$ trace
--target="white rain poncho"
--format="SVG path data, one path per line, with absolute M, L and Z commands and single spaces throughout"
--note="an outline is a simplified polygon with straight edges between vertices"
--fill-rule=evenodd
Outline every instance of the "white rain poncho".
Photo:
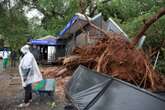
M 2 55 L 3 59 L 7 59 L 9 55 L 7 51 L 5 51 L 7 50 L 3 51 L 3 57 Z
M 26 85 L 41 81 L 42 79 L 42 75 L 40 71 L 36 61 L 34 57 L 30 51 L 29 52 L 29 47 L 30 46 L 26 45 L 22 47 L 21 50 L 21 51 L 24 55 L 20 62 L 19 69 L 20 77 L 21 75 L 22 85 L 24 87 L 26 87 Z

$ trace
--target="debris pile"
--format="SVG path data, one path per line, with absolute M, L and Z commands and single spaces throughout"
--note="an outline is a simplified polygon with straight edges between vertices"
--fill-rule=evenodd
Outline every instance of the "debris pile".
M 159 74 L 156 70 L 154 70 L 148 58 L 144 53 L 143 50 L 139 50 L 136 48 L 126 39 L 119 34 L 113 33 L 107 33 L 108 37 L 104 37 L 100 39 L 96 45 L 91 46 L 87 46 L 80 48 L 75 49 L 74 52 L 74 58 L 73 56 L 69 57 L 64 60 L 64 64 L 68 69 L 72 69 L 72 70 L 76 68 L 81 64 L 93 69 L 97 70 L 97 72 L 99 72 L 114 76 L 125 81 L 127 81 L 137 86 L 139 86 L 152 91 L 164 91 L 165 89 L 164 77 Z
M 72 73 L 68 70 L 67 69 L 65 66 L 56 66 L 52 67 L 45 67 L 40 69 L 41 71 L 41 72 L 45 78 L 55 78 L 56 80 L 55 93 L 58 97 L 59 95 L 60 100 L 63 101 L 64 101 L 64 95 L 65 97 L 64 92 L 64 87 L 66 83 L 67 83 L 71 76 L 70 73 Z
M 56 78 L 56 83 L 57 81 L 56 86 L 56 87 L 55 91 L 57 96 L 59 96 L 59 97 L 62 101 L 66 100 L 64 99 L 65 97 L 64 90 L 65 86 L 67 83 L 71 78 L 71 76 L 64 76 L 66 77 L 62 77 Z
M 57 66 L 53 67 L 41 68 L 41 72 L 43 75 L 44 76 L 47 78 L 53 77 L 57 78 L 58 77 L 64 77 L 69 75 L 70 73 L 68 69 L 64 66 Z
M 52 78 L 52 77 L 56 79 L 56 87 L 55 92 L 57 96 L 60 96 L 58 97 L 62 100 L 60 101 L 64 101 L 64 95 L 65 97 L 64 93 L 64 89 L 65 85 L 69 80 L 71 77 L 71 73 L 74 73 L 70 71 L 64 66 L 54 66 L 56 67 L 51 67 L 41 68 L 41 73 L 42 73 L 44 77 L 48 78 Z

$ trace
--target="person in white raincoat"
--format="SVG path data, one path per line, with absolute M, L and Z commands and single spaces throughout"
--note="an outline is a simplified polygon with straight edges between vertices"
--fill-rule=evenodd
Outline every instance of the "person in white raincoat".
M 29 47 L 30 46 L 26 45 L 22 47 L 21 50 L 21 51 L 24 55 L 20 62 L 19 68 L 19 72 L 21 77 L 22 85 L 24 87 L 25 91 L 25 96 L 24 103 L 21 104 L 17 107 L 24 107 L 29 106 L 30 102 L 32 99 L 32 83 L 38 82 L 42 80 L 42 75 L 37 64 L 35 59 L 31 52 L 30 53 Z

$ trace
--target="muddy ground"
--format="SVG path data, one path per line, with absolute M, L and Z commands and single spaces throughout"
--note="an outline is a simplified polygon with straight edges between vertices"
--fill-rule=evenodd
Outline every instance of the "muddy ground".
M 56 96 L 51 97 L 46 94 L 43 96 L 39 96 L 33 93 L 33 101 L 29 107 L 27 108 L 21 108 L 21 109 L 17 107 L 18 105 L 18 104 L 22 103 L 22 101 L 24 97 L 24 91 L 21 85 L 20 80 L 19 74 L 17 68 L 12 68 L 10 67 L 9 66 L 7 70 L 2 70 L 2 62 L 0 59 L 0 110 L 63 110 L 64 106 L 64 102 L 59 99 L 58 96 L 54 95 Z

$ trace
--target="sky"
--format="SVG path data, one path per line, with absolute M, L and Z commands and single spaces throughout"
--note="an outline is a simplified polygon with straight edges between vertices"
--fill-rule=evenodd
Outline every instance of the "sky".
M 29 19 L 32 19 L 34 17 L 39 17 L 37 18 L 41 19 L 45 16 L 43 14 L 36 9 L 33 9 L 29 10 L 29 7 L 24 7 L 24 9 L 25 13 L 24 11 L 26 17 Z
M 24 7 L 24 13 L 28 20 L 29 20 L 35 17 L 36 18 L 37 18 L 40 20 L 39 23 L 41 20 L 44 16 L 43 14 L 36 9 L 33 9 L 29 10 L 29 7 L 25 6 Z M 15 5 L 17 2 L 17 0 L 10 0 L 10 8 L 14 6 L 15 6 Z M 0 0 L 0 2 L 3 2 L 5 0 Z

